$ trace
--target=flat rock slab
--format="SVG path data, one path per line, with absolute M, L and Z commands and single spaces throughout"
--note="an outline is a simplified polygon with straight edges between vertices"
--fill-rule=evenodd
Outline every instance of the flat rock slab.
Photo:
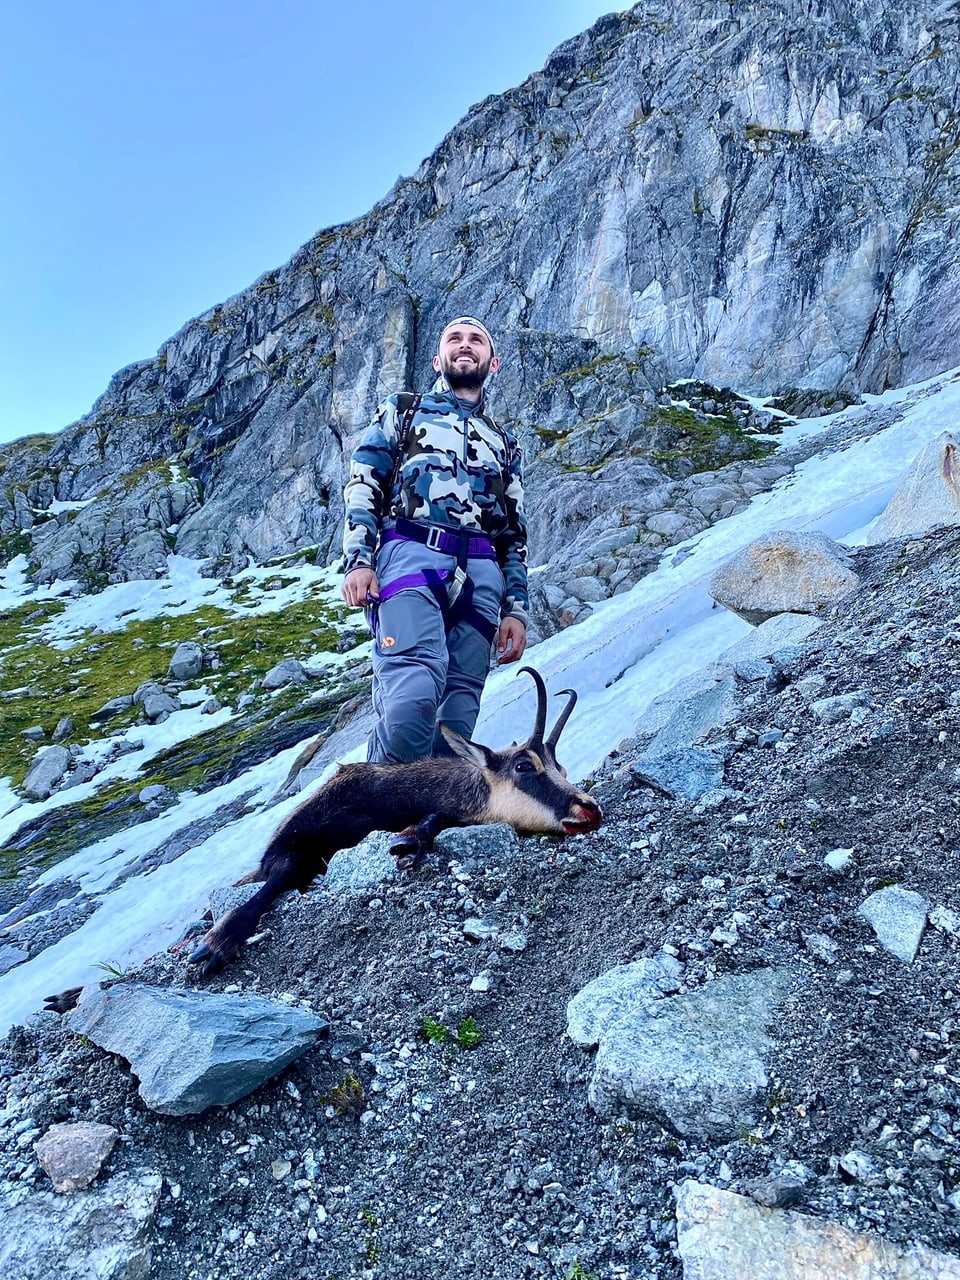
M 655 757 L 645 755 L 630 766 L 630 772 L 638 782 L 651 783 L 674 799 L 695 801 L 723 784 L 724 763 L 721 757 L 708 749 L 689 747 L 670 751 Z
M 148 1280 L 150 1272 L 150 1230 L 160 1197 L 162 1178 L 157 1174 L 136 1175 L 122 1174 L 112 1178 L 105 1186 L 80 1192 L 67 1198 L 48 1191 L 26 1190 L 14 1193 L 0 1208 L 4 1226 L 0 1238 L 0 1274 L 20 1280 L 51 1280 L 52 1276 L 72 1280 Z
M 39 1162 L 53 1182 L 54 1190 L 59 1193 L 73 1192 L 87 1187 L 97 1176 L 119 1137 L 118 1131 L 111 1126 L 92 1122 L 54 1124 L 33 1146 Z
M 859 1233 L 834 1223 L 788 1210 L 765 1209 L 745 1197 L 688 1179 L 681 1186 L 677 1196 L 678 1247 L 683 1266 L 683 1280 L 829 1280 L 960 1280 L 960 1259 L 918 1245 L 901 1247 L 869 1233 Z
M 819 620 L 808 614 L 787 612 L 775 615 L 763 622 L 720 655 L 720 661 L 727 662 L 768 657 L 785 650 L 801 649 L 822 624 Z
M 646 749 L 645 756 L 656 757 L 690 746 L 708 730 L 723 725 L 729 720 L 735 704 L 736 696 L 734 680 L 728 678 L 719 682 L 714 686 L 699 692 L 684 700 L 656 735 Z
M 920 894 L 895 885 L 883 888 L 870 895 L 860 906 L 859 912 L 870 924 L 884 949 L 907 963 L 912 962 L 917 953 L 927 919 L 927 904 Z
M 328 1024 L 311 1012 L 255 997 L 119 983 L 104 989 L 86 988 L 77 1007 L 68 1016 L 68 1025 L 100 1047 L 125 1058 L 140 1081 L 139 1095 L 150 1109 L 166 1115 L 196 1114 L 212 1106 L 226 1106 L 251 1092 L 313 1046 Z
M 767 969 L 747 975 L 717 979 L 694 993 L 667 998 L 634 1010 L 610 1025 L 601 1036 L 587 1098 L 594 1111 L 605 1120 L 619 1115 L 651 1117 L 681 1135 L 726 1140 L 736 1136 L 741 1126 L 755 1123 L 758 1100 L 768 1084 L 765 1060 L 772 1044 L 765 1032 L 777 1005 L 794 983 L 792 971 Z
M 682 969 L 681 962 L 665 953 L 655 957 L 617 966 L 596 978 L 570 1000 L 567 1007 L 567 1031 L 571 1038 L 583 1048 L 593 1048 L 614 1025 L 630 1014 L 647 1008 L 651 1004 L 678 990 L 678 977 Z

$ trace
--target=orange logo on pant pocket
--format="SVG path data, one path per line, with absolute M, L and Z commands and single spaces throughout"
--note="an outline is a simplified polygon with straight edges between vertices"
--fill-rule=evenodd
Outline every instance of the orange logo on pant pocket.
M 387 636 L 382 638 L 380 643 L 382 648 L 389 648 L 394 646 L 396 642 L 395 637 Z

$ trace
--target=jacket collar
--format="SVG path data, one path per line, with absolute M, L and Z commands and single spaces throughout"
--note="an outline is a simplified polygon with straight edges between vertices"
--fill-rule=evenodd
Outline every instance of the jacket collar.
M 445 375 L 441 374 L 436 378 L 430 393 L 439 398 L 445 399 L 455 406 L 460 407 L 456 394 L 450 387 Z M 480 399 L 471 409 L 471 415 L 479 415 L 485 411 L 486 401 L 485 389 L 483 388 Z

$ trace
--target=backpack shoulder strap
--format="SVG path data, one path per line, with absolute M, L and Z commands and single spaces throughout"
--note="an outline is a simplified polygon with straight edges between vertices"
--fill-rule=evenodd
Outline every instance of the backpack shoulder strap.
M 403 415 L 399 427 L 396 452 L 392 474 L 388 485 L 385 489 L 385 513 L 388 512 L 406 453 L 414 416 L 419 408 L 422 398 L 420 393 L 402 392 L 396 396 L 398 413 Z

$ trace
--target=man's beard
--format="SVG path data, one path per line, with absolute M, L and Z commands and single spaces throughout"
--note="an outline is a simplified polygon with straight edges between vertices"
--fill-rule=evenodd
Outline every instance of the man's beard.
M 456 369 L 454 361 L 442 361 L 442 370 L 449 386 L 455 392 L 459 390 L 476 390 L 481 389 L 488 375 L 490 366 L 490 359 L 463 369 Z

